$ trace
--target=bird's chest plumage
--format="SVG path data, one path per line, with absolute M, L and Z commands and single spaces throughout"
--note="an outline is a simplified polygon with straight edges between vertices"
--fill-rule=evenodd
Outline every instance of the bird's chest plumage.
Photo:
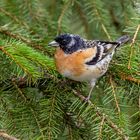
M 95 78 L 101 77 L 99 76 L 103 74 L 101 73 L 105 73 L 108 66 L 108 61 L 101 63 L 100 63 L 97 65 L 87 65 L 86 62 L 91 60 L 96 54 L 97 52 L 96 48 L 89 48 L 85 50 L 80 50 L 71 54 L 65 54 L 59 47 L 56 51 L 55 55 L 55 59 L 56 65 L 58 72 L 64 76 L 77 81 L 89 81 Z

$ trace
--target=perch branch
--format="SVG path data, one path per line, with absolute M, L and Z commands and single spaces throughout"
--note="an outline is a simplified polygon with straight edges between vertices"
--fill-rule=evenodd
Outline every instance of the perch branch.
M 104 115 L 104 120 L 110 127 L 116 131 L 118 135 L 123 139 L 121 140 L 128 140 L 128 136 L 126 136 L 120 128 L 113 122 L 111 122 L 113 121 L 109 119 L 108 115 L 105 114 L 101 112 L 99 108 L 93 103 L 89 100 L 87 102 L 89 106 L 94 107 L 92 108 L 96 111 L 96 115 L 102 118 Z M 86 98 L 87 97 L 85 97 L 78 92 L 74 90 L 73 89 L 73 93 L 80 98 L 81 101 L 85 102 Z

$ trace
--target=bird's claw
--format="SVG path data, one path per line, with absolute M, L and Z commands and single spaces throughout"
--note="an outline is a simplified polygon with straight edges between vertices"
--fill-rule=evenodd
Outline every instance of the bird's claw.
M 90 96 L 88 96 L 83 100 L 86 102 L 88 102 L 90 98 Z

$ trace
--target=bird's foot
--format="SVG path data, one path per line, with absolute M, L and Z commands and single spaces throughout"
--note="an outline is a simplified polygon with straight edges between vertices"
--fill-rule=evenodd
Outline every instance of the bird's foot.
M 84 101 L 87 102 L 89 101 L 90 97 L 91 96 L 86 96 L 88 97 L 85 97 Z

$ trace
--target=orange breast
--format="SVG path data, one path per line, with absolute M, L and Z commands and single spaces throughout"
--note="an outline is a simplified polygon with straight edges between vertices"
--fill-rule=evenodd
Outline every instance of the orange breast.
M 62 51 L 63 50 L 59 48 L 56 50 L 55 57 L 56 65 L 57 69 L 60 74 L 64 75 L 64 73 L 68 72 L 72 75 L 74 76 L 78 76 L 82 74 L 86 71 L 85 62 L 86 60 L 91 58 L 95 56 L 97 49 L 96 51 L 96 47 L 92 48 L 89 48 L 85 50 L 80 50 L 71 54 L 66 54 Z

